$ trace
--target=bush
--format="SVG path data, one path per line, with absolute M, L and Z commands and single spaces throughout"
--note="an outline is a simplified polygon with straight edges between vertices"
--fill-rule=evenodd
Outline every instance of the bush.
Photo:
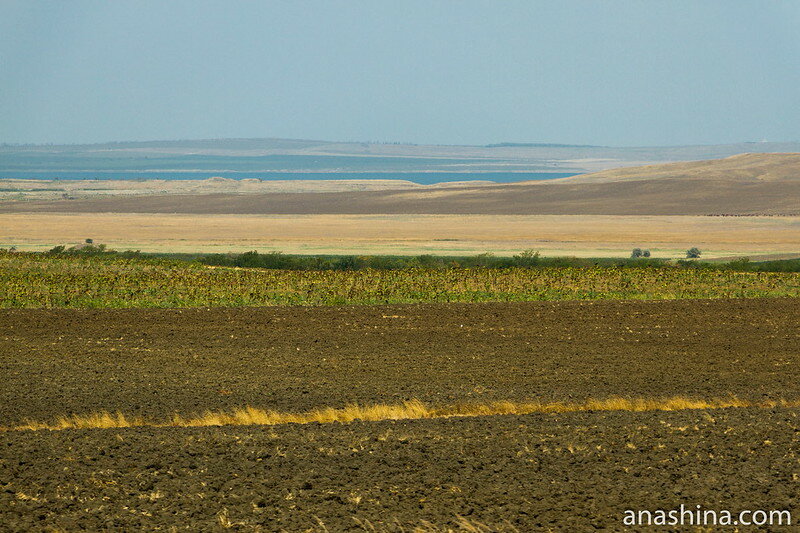
M 334 270 L 347 271 L 354 271 L 359 270 L 365 267 L 366 261 L 363 257 L 355 256 L 342 256 L 334 265 Z
M 513 262 L 514 266 L 525 267 L 531 267 L 535 266 L 539 264 L 539 252 L 530 249 L 522 252 L 518 255 L 513 256 Z
M 93 245 L 95 244 L 84 244 L 68 249 L 67 253 L 79 254 L 84 255 L 100 255 L 107 252 L 105 244 Z M 108 252 L 112 252 L 109 249 Z
M 701 256 L 702 252 L 697 247 L 693 247 L 686 251 L 686 258 L 693 259 L 699 258 Z
M 474 267 L 481 268 L 489 268 L 495 261 L 494 254 L 490 252 L 486 252 L 477 255 L 471 258 Z
M 732 270 L 739 271 L 745 271 L 750 270 L 750 261 L 749 257 L 742 257 L 731 261 L 727 263 L 727 267 Z

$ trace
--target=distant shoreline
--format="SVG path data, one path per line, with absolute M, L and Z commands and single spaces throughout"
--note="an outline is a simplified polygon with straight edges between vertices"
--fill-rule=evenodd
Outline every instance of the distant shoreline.
M 575 176 L 577 172 L 535 172 L 517 171 L 495 172 L 440 172 L 436 171 L 372 172 L 307 172 L 285 171 L 151 171 L 117 171 L 113 172 L 99 171 L 29 171 L 0 171 L 0 179 L 29 180 L 77 180 L 112 181 L 181 180 L 202 180 L 218 177 L 236 180 L 255 179 L 262 181 L 313 180 L 403 180 L 425 185 L 438 183 L 460 181 L 491 181 L 497 183 L 508 183 L 518 181 L 545 180 Z

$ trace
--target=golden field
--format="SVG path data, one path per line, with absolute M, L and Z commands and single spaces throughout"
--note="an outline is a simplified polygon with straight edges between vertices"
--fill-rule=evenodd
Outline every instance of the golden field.
M 251 250 L 306 254 L 414 255 L 418 254 L 467 255 L 489 252 L 499 255 L 512 255 L 526 249 L 536 249 L 544 256 L 566 255 L 582 257 L 604 257 L 627 256 L 634 247 L 649 248 L 655 257 L 683 257 L 686 248 L 696 246 L 703 250 L 703 258 L 800 254 L 800 217 L 749 216 L 745 217 L 585 215 L 254 215 L 99 213 L 52 214 L 42 213 L 0 214 L 0 247 L 16 246 L 19 250 L 46 250 L 56 245 L 78 243 L 89 237 L 116 250 L 135 249 L 150 252 L 241 252 Z

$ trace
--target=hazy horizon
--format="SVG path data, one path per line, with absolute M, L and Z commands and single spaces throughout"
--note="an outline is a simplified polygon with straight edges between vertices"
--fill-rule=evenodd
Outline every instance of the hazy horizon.
M 716 142 L 688 144 L 650 145 L 619 145 L 577 144 L 554 141 L 500 141 L 481 144 L 435 143 L 424 143 L 397 141 L 354 140 L 319 139 L 313 138 L 289 138 L 272 136 L 268 137 L 175 138 L 171 139 L 146 138 L 138 139 L 115 139 L 87 142 L 74 143 L 70 142 L 16 142 L 0 141 L 0 147 L 49 146 L 85 146 L 115 144 L 161 143 L 197 142 L 216 141 L 220 142 L 231 141 L 285 141 L 314 142 L 336 144 L 359 144 L 421 146 L 484 147 L 521 146 L 592 148 L 625 149 L 648 148 L 669 148 L 715 146 L 726 146 L 744 144 L 760 145 L 765 144 L 799 144 L 800 140 L 796 139 L 790 139 L 770 141 L 764 140 L 757 141 L 747 140 L 728 142 Z
M 387 142 L 469 146 L 503 143 L 535 143 L 627 147 L 658 147 L 800 140 L 800 109 L 795 100 L 800 81 L 800 3 L 787 1 L 640 2 L 636 1 L 494 2 L 482 1 L 400 2 L 156 2 L 114 3 L 81 0 L 75 2 L 0 0 L 0 144 L 79 144 L 206 139 L 324 139 L 333 142 Z

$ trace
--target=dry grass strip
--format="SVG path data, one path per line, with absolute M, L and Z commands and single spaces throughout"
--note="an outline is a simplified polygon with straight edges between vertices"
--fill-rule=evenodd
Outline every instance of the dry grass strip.
M 300 413 L 289 413 L 266 410 L 248 406 L 230 411 L 206 412 L 199 416 L 185 417 L 176 414 L 169 420 L 157 421 L 139 417 L 130 417 L 120 412 L 112 413 L 103 411 L 85 415 L 73 415 L 62 417 L 51 423 L 28 421 L 19 426 L 0 428 L 4 430 L 52 430 L 102 428 L 156 427 L 197 427 L 243 425 L 268 425 L 372 421 L 420 419 L 538 413 L 564 413 L 594 411 L 663 411 L 746 408 L 800 407 L 800 400 L 785 400 L 754 402 L 731 397 L 723 399 L 702 400 L 679 397 L 656 399 L 611 397 L 606 399 L 574 402 L 524 402 L 502 401 L 483 403 L 466 403 L 435 407 L 428 406 L 417 399 L 394 405 L 378 404 L 369 406 L 351 405 L 341 408 L 320 408 Z

